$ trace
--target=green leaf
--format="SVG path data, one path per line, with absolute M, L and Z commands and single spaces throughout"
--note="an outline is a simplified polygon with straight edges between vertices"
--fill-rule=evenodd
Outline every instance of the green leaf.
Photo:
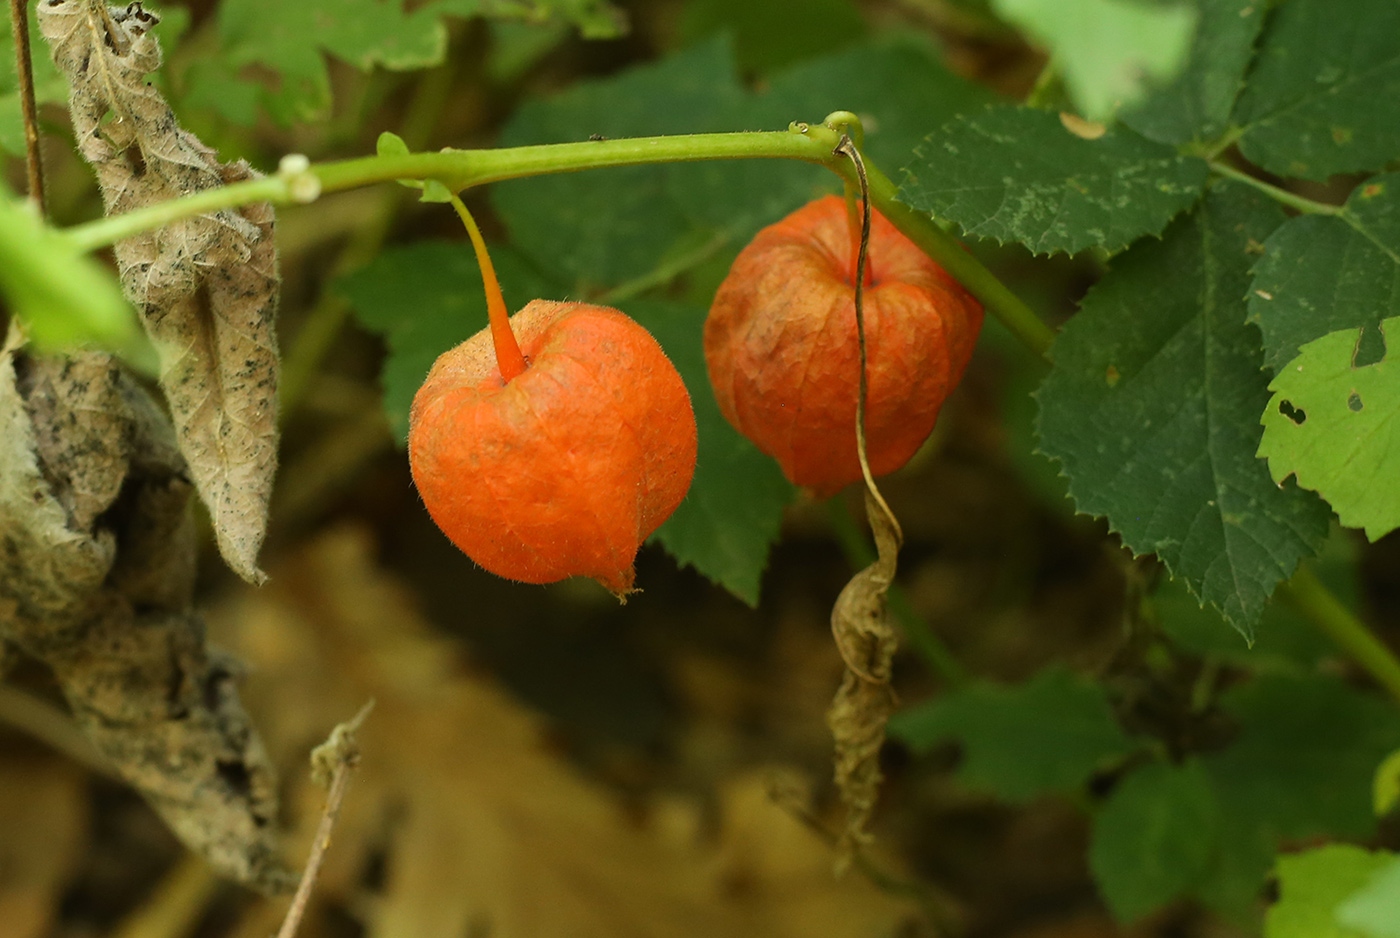
M 1246 916 L 1255 905 L 1280 842 L 1312 837 L 1367 838 L 1376 826 L 1370 810 L 1371 775 L 1378 762 L 1400 741 L 1400 714 L 1384 700 L 1357 691 L 1329 675 L 1263 675 L 1222 695 L 1221 708 L 1239 723 L 1239 735 L 1228 748 L 1201 758 L 1213 784 L 1222 816 L 1218 851 L 1210 873 L 1195 894 L 1206 904 L 1237 917 Z
M 1135 747 L 1117 723 L 1102 687 L 1056 666 L 1042 672 L 1031 681 L 1020 686 L 973 685 L 896 714 L 889 726 L 889 733 L 917 751 L 925 751 L 947 738 L 961 740 L 964 753 L 958 776 L 964 784 L 1011 801 L 1024 802 L 1048 792 L 1071 791 L 1080 787 L 1103 762 L 1130 752 Z
M 267 111 L 281 122 L 317 120 L 326 117 L 331 103 L 331 83 L 324 55 L 328 54 L 366 71 L 377 66 L 399 71 L 425 68 L 441 63 L 447 48 L 447 31 L 442 17 L 485 15 L 541 18 L 558 14 L 578 24 L 586 36 L 618 36 L 624 23 L 610 5 L 596 0 L 567 0 L 558 3 L 488 2 L 481 0 L 440 0 L 405 10 L 404 0 L 299 0 L 293 4 L 275 0 L 224 0 L 219 5 L 220 55 L 200 63 L 190 74 L 191 96 L 218 107 L 227 119 L 245 123 L 250 115 L 247 105 L 252 89 Z M 252 86 L 237 75 L 240 69 L 253 64 L 271 70 L 278 77 L 274 84 Z M 220 87 L 229 93 L 228 106 L 220 105 Z
M 1338 216 L 1303 215 L 1290 219 L 1264 242 L 1264 256 L 1256 263 L 1249 298 L 1249 316 L 1263 331 L 1266 365 L 1275 373 L 1295 357 L 1304 344 L 1333 331 L 1365 327 L 1368 343 L 1380 336 L 1374 331 L 1384 317 L 1400 316 L 1400 173 L 1375 177 L 1355 189 Z M 1379 359 L 1369 344 L 1363 351 L 1362 364 Z
M 481 276 L 470 246 L 464 242 L 420 241 L 410 246 L 386 250 L 366 266 L 339 279 L 335 288 L 349 300 L 361 325 L 385 336 L 389 353 L 381 372 L 385 409 L 396 439 L 402 444 L 407 438 L 409 411 L 412 399 L 438 356 L 488 326 Z M 539 276 L 523 258 L 508 249 L 493 246 L 492 257 L 509 309 L 518 309 L 531 299 L 558 291 Z
M 1400 98 L 1400 7 L 1392 0 L 1352 0 L 1341 7 L 1333 0 L 1290 0 L 1277 6 L 1266 26 L 1249 80 L 1237 104 L 1234 120 L 1244 130 L 1238 146 L 1249 160 L 1278 175 L 1322 180 L 1336 173 L 1379 170 L 1400 155 L 1400 126 L 1393 103 Z
M 1400 493 L 1394 483 L 1400 476 L 1400 350 L 1390 350 L 1382 361 L 1358 367 L 1354 359 L 1361 340 L 1361 330 L 1340 330 L 1304 345 L 1300 355 L 1281 370 L 1269 387 L 1274 393 L 1263 412 L 1264 435 L 1258 449 L 1276 482 L 1294 476 L 1301 487 L 1316 491 L 1332 505 L 1343 525 L 1362 528 L 1373 541 L 1400 526 Z M 1399 316 L 1381 322 L 1381 333 L 1400 338 Z
M 1179 156 L 1174 149 L 1147 140 L 1128 129 L 1110 128 L 1100 139 L 1088 140 L 1071 133 L 1054 114 L 1026 107 L 998 106 L 950 122 L 927 139 L 908 168 L 899 192 L 902 202 L 960 224 L 968 235 L 1021 242 L 1035 252 L 1078 251 L 1095 245 L 1113 253 L 1142 235 L 1159 233 L 1172 217 L 1190 206 L 1200 195 L 1208 172 L 1203 160 Z
M 1131 106 L 1144 96 L 1148 80 L 1164 82 L 1174 77 L 1185 62 L 1198 15 L 1189 3 L 1144 3 L 1137 0 L 991 0 L 994 10 L 1047 48 L 1069 94 L 1081 115 L 1091 120 L 1108 120 L 1119 107 Z
M 1248 638 L 1276 584 L 1291 575 L 1299 559 L 1315 553 L 1328 531 L 1328 513 L 1321 501 L 1293 487 L 1278 487 L 1255 454 L 1261 432 L 1253 426 L 1267 399 L 1257 332 L 1244 321 L 1250 241 L 1262 241 L 1282 219 L 1282 211 L 1253 191 L 1228 184 L 1213 191 L 1195 212 L 1173 224 L 1160 241 L 1144 241 L 1116 259 L 1110 272 L 1088 293 L 1052 348 L 1054 367 L 1039 392 L 1041 450 L 1062 463 L 1079 511 L 1106 517 L 1134 553 L 1156 553 L 1198 598 L 1213 605 Z
M 632 301 L 621 304 L 624 310 L 656 336 L 688 386 L 696 418 L 699 446 L 695 476 L 688 496 L 653 536 L 680 565 L 690 566 L 751 606 L 758 604 L 761 576 L 766 566 L 770 548 L 779 538 L 784 510 L 796 493 L 775 463 L 734 430 L 720 412 L 709 385 L 702 345 L 703 322 L 708 312 L 704 308 L 672 303 Z
M 1387 861 L 1379 871 L 1375 871 L 1363 887 L 1342 902 L 1336 911 L 1336 922 L 1344 927 L 1354 929 L 1367 938 L 1400 938 L 1400 860 L 1396 860 L 1394 854 L 1377 854 Z
M 1355 690 L 1341 680 L 1330 676 L 1269 674 L 1229 690 L 1221 699 L 1222 708 L 1240 723 L 1240 735 L 1229 747 L 1202 759 L 1216 783 L 1222 805 L 1239 817 L 1251 818 L 1278 838 L 1295 839 L 1318 836 L 1365 838 L 1375 830 L 1375 819 L 1370 806 L 1373 772 L 1389 752 L 1400 746 L 1400 711 L 1382 698 Z
M 1400 750 L 1396 750 L 1388 755 L 1377 769 L 1373 778 L 1373 811 L 1379 817 L 1383 817 L 1392 812 L 1400 803 Z
M 1088 862 L 1097 885 L 1115 919 L 1126 924 L 1186 894 L 1208 875 L 1216 841 L 1219 811 L 1209 779 L 1198 763 L 1192 760 L 1179 767 L 1156 762 L 1132 773 L 1120 782 L 1094 817 Z
M 1174 145 L 1217 138 L 1226 130 L 1232 108 L 1244 82 L 1244 74 L 1252 56 L 1254 43 L 1264 19 L 1264 5 L 1252 0 L 1197 0 L 1200 13 L 1186 66 L 1170 84 L 1153 90 L 1142 104 L 1122 118 L 1123 122 L 1151 140 Z
M 1332 844 L 1303 852 L 1280 857 L 1278 861 L 1279 899 L 1268 911 L 1265 923 L 1265 938 L 1365 938 L 1364 933 L 1345 928 L 1336 919 L 1337 906 L 1344 900 L 1371 881 L 1375 874 L 1393 863 L 1393 854 L 1374 852 L 1350 845 Z
M 504 182 L 491 187 L 492 202 L 510 230 L 513 241 L 544 269 L 568 284 L 613 285 L 648 272 L 692 226 L 668 192 L 666 166 L 596 170 Z M 502 147 L 585 139 L 594 133 L 612 137 L 697 132 L 719 128 L 717 115 L 745 94 L 737 82 L 727 41 L 704 44 L 655 64 L 630 70 L 607 80 L 580 85 L 552 98 L 531 101 L 521 107 L 500 134 Z
M 802 64 L 772 76 L 764 93 L 739 98 L 719 120 L 719 130 L 784 129 L 794 120 L 816 122 L 838 108 L 859 114 L 866 127 L 864 152 L 875 164 L 888 168 L 904 165 L 927 132 L 959 115 L 979 110 L 995 99 L 991 92 L 952 73 L 942 64 L 940 52 L 923 37 L 908 34 L 896 34 Z M 738 242 L 821 194 L 840 190 L 840 179 L 825 169 L 785 161 L 749 160 L 672 166 L 668 171 L 668 192 L 694 224 L 710 229 L 733 231 Z
M 31 340 L 40 350 L 61 350 L 93 345 L 116 352 L 140 370 L 153 375 L 158 369 L 157 356 L 110 270 L 74 248 L 62 234 L 42 224 L 23 201 L 16 200 L 0 182 L 0 296 L 24 324 Z
M 1339 648 L 1310 621 L 1289 603 L 1269 602 L 1257 626 L 1255 640 L 1250 644 L 1229 627 L 1212 607 L 1203 607 L 1181 582 L 1165 576 L 1152 596 L 1151 607 L 1163 632 L 1180 648 L 1215 661 L 1256 670 L 1313 670 L 1323 661 L 1339 656 Z M 1311 567 L 1321 582 L 1348 608 L 1360 614 L 1361 586 L 1357 544 L 1350 532 L 1335 523 Z
M 756 3 L 751 0 L 692 0 L 686 6 L 681 21 L 681 37 L 687 42 L 719 32 L 727 32 L 734 40 L 738 64 L 746 70 L 767 71 L 847 45 L 861 38 L 866 30 L 865 20 L 850 0 L 766 0 Z

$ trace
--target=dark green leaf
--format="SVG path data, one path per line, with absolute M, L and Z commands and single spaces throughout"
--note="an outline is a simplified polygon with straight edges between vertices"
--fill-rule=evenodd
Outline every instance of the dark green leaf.
M 1364 933 L 1343 928 L 1336 920 L 1337 907 L 1344 900 L 1367 884 L 1377 872 L 1392 864 L 1394 855 L 1366 850 L 1351 845 L 1333 844 L 1279 858 L 1277 868 L 1279 883 L 1279 900 L 1268 911 L 1265 926 L 1265 938 L 1365 938 Z
M 1249 301 L 1249 316 L 1263 331 L 1266 365 L 1275 373 L 1295 357 L 1305 343 L 1334 331 L 1362 327 L 1373 331 L 1382 319 L 1400 315 L 1400 173 L 1371 179 L 1354 190 L 1339 216 L 1301 215 L 1289 220 L 1264 242 L 1264 255 L 1255 266 Z M 1380 357 L 1366 354 L 1370 347 L 1363 348 L 1362 365 Z
M 441 63 L 446 52 L 447 32 L 443 17 L 484 15 L 540 18 L 557 15 L 576 23 L 587 37 L 616 37 L 625 25 L 615 9 L 600 0 L 561 0 L 551 3 L 526 3 L 513 0 L 442 0 L 405 9 L 404 0 L 224 0 L 218 5 L 220 53 L 199 62 L 188 77 L 193 98 L 214 106 L 229 120 L 245 122 L 251 115 L 248 102 L 254 95 L 275 118 L 283 122 L 325 118 L 331 103 L 331 86 L 324 53 L 364 70 L 379 67 L 395 70 L 421 69 Z M 253 64 L 275 73 L 276 82 L 257 86 L 238 76 L 240 68 Z M 229 89 L 230 97 L 223 104 L 219 88 Z
M 668 192 L 666 166 L 656 166 L 548 176 L 500 183 L 492 188 L 493 203 L 507 225 L 516 245 L 565 283 L 612 286 L 650 271 L 670 248 L 690 230 L 690 224 Z M 611 137 L 696 132 L 718 129 L 718 114 L 742 98 L 728 44 L 720 40 L 700 46 L 653 65 L 634 69 L 607 80 L 580 85 L 556 97 L 529 102 L 519 110 L 502 132 L 501 145 L 508 146 L 587 139 L 595 133 Z
M 862 38 L 867 27 L 860 11 L 848 0 L 692 0 L 686 5 L 681 24 L 682 37 L 688 42 L 719 32 L 727 32 L 734 40 L 738 62 L 745 70 L 767 71 L 847 45 Z
M 1078 112 L 1090 120 L 1108 120 L 1119 107 L 1130 106 L 1142 98 L 1149 80 L 1164 82 L 1174 78 L 1186 60 L 1198 14 L 1190 3 L 1143 3 L 1136 0 L 992 0 L 992 7 L 1003 17 L 1022 28 L 1031 38 L 1045 46 Z
M 408 247 L 387 250 L 363 268 L 338 280 L 337 289 L 349 300 L 361 325 L 385 336 L 389 352 L 381 376 L 384 392 L 384 406 L 396 439 L 402 444 L 407 437 L 409 409 L 414 396 L 438 356 L 486 327 L 487 314 L 480 272 L 469 244 L 423 240 Z M 492 249 L 493 260 L 509 309 L 518 309 L 531 299 L 557 293 L 518 254 L 500 247 Z
M 1352 0 L 1341 7 L 1333 0 L 1291 0 L 1276 7 L 1264 31 L 1255 63 L 1236 108 L 1234 120 L 1244 129 L 1239 148 L 1250 160 L 1275 174 L 1320 180 L 1337 173 L 1382 169 L 1387 163 L 1400 157 L 1400 125 L 1394 105 L 1400 94 L 1400 5 L 1392 0 Z
M 888 170 L 905 164 L 924 135 L 957 115 L 978 110 L 994 99 L 992 93 L 951 73 L 941 63 L 939 51 L 922 38 L 901 33 L 802 64 L 773 76 L 764 92 L 739 99 L 720 120 L 720 130 L 784 129 L 793 121 L 819 122 L 836 109 L 856 112 L 866 125 L 865 155 Z M 840 181 L 829 171 L 788 161 L 756 160 L 672 166 L 669 170 L 668 191 L 695 224 L 710 229 L 734 231 L 736 242 L 820 195 L 840 189 Z
M 1041 410 L 1039 429 L 1043 452 L 1063 462 L 1075 502 L 1082 512 L 1105 516 L 1134 553 L 1157 553 L 1171 572 L 1248 637 L 1276 583 L 1291 575 L 1299 559 L 1315 553 L 1327 533 L 1328 511 L 1318 499 L 1293 487 L 1278 488 L 1255 453 L 1260 435 L 1255 422 L 1267 399 L 1257 331 L 1243 321 L 1251 242 L 1262 241 L 1282 220 L 1282 211 L 1262 197 L 1241 187 L 1228 186 L 1212 192 L 1198 210 L 1173 225 L 1160 240 L 1142 242 L 1116 260 L 1112 270 L 1090 291 L 1053 346 L 1054 368 L 1038 394 Z
M 792 501 L 796 492 L 773 460 L 764 455 L 730 426 L 721 414 L 709 386 L 701 338 L 706 309 L 671 303 L 633 301 L 622 304 L 624 310 L 655 335 L 687 384 L 695 412 L 699 441 L 695 478 L 686 499 L 653 536 L 680 564 L 691 566 L 753 607 L 758 603 L 762 575 L 771 545 L 778 540 L 785 507 Z
M 1071 791 L 1081 786 L 1098 766 L 1135 748 L 1116 721 L 1101 686 L 1059 668 L 1050 668 L 1021 686 L 974 685 L 901 712 L 892 719 L 888 733 L 921 752 L 948 738 L 960 739 L 964 753 L 958 776 L 964 784 L 1012 801 L 1026 801 L 1048 792 Z
M 1264 435 L 1258 450 L 1276 481 L 1295 476 L 1298 486 L 1318 492 L 1330 503 L 1344 525 L 1363 528 L 1372 541 L 1400 526 L 1400 491 L 1394 483 L 1400 476 L 1400 342 L 1389 350 L 1382 361 L 1366 365 L 1357 365 L 1357 351 L 1363 339 L 1360 330 L 1340 330 L 1306 344 L 1296 359 L 1284 367 L 1268 387 L 1275 392 L 1263 412 Z M 1381 322 L 1382 335 L 1400 337 L 1399 317 Z
M 1186 67 L 1171 83 L 1153 91 L 1142 105 L 1123 118 L 1123 122 L 1149 139 L 1172 145 L 1215 139 L 1225 131 L 1233 105 L 1243 85 L 1244 74 L 1252 55 L 1254 42 L 1264 19 L 1264 5 L 1253 0 L 1197 0 L 1200 14 Z
M 856 112 L 866 125 L 865 155 L 887 169 L 903 165 L 926 134 L 957 115 L 976 111 L 994 99 L 991 93 L 949 72 L 941 63 L 938 51 L 919 36 L 896 35 L 799 65 L 774 76 L 763 93 L 738 99 L 720 120 L 721 130 L 784 129 L 793 121 L 819 122 L 836 109 Z M 695 224 L 712 229 L 733 231 L 737 241 L 822 194 L 840 190 L 840 181 L 827 170 L 785 161 L 757 160 L 670 166 L 668 191 Z
M 1240 723 L 1240 735 L 1229 747 L 1202 760 L 1215 782 L 1222 806 L 1239 818 L 1249 818 L 1278 838 L 1294 839 L 1318 836 L 1365 838 L 1376 828 L 1371 808 L 1372 775 L 1385 756 L 1400 744 L 1400 714 L 1390 702 L 1356 690 L 1333 677 L 1271 674 L 1229 690 L 1222 699 L 1222 707 Z
M 1180 156 L 1171 148 L 1147 140 L 1125 128 L 1111 128 L 1099 139 L 1087 140 L 1070 132 L 1055 114 L 1029 108 L 1002 106 L 955 119 L 927 139 L 906 171 L 899 198 L 912 206 L 957 223 L 970 235 L 1023 243 L 1035 252 L 1077 251 L 1094 246 L 1115 252 L 1142 235 L 1159 233 L 1172 217 L 1190 206 L 1200 195 L 1208 173 L 1204 161 Z
M 1219 811 L 1208 777 L 1195 760 L 1178 767 L 1156 762 L 1125 777 L 1095 814 L 1088 861 L 1099 889 L 1116 920 L 1128 923 L 1186 894 L 1207 876 L 1216 842 Z

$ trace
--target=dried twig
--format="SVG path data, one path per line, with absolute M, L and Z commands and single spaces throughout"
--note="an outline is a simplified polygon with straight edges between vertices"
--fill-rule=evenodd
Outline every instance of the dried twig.
M 305 913 L 330 841 L 332 831 L 340 811 L 351 774 L 359 763 L 360 753 L 356 734 L 375 704 L 372 699 L 349 721 L 336 726 L 325 743 L 313 750 L 311 757 L 314 780 L 329 787 L 326 802 L 307 863 L 293 899 L 276 938 L 293 938 Z
M 885 726 L 896 702 L 890 682 L 897 637 L 888 617 L 887 594 L 894 577 L 902 535 L 898 522 L 876 486 L 867 458 L 865 419 L 867 403 L 867 355 L 863 303 L 863 288 L 870 229 L 870 210 L 868 182 L 863 161 L 849 134 L 844 134 L 836 150 L 853 160 L 860 184 L 863 209 L 855 275 L 855 301 L 860 369 L 856 415 L 857 452 L 866 486 L 866 508 L 877 546 L 877 559 L 854 576 L 839 595 L 832 612 L 832 632 L 847 669 L 827 716 L 835 741 L 835 773 L 837 786 L 848 813 L 837 846 L 837 872 L 848 869 L 861 847 L 872 839 L 866 829 L 883 779 L 878 758 L 885 736 Z
M 28 25 L 27 0 L 10 0 L 12 28 L 16 60 L 16 72 L 26 145 L 26 160 L 28 176 L 28 195 L 35 204 L 41 217 L 46 214 L 45 189 L 38 126 L 37 104 L 35 95 Z

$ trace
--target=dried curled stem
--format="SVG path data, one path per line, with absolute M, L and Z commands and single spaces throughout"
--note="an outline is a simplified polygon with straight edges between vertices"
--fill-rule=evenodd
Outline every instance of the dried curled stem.
M 826 718 L 835 738 L 835 780 L 848 814 L 837 844 L 837 870 L 844 871 L 871 837 L 867 829 L 883 778 L 878 761 L 887 723 L 896 701 L 890 682 L 897 637 L 888 615 L 887 594 L 894 578 L 902 534 L 896 518 L 876 486 L 868 461 L 865 428 L 867 397 L 867 350 L 863 305 L 863 293 L 870 229 L 870 207 L 867 175 L 862 158 L 850 135 L 844 133 L 835 151 L 852 159 L 860 183 L 862 207 L 860 235 L 855 266 L 855 303 L 860 367 L 856 424 L 857 452 L 866 486 L 866 508 L 877 546 L 877 560 L 854 576 L 839 595 L 832 612 L 832 631 L 847 670 Z

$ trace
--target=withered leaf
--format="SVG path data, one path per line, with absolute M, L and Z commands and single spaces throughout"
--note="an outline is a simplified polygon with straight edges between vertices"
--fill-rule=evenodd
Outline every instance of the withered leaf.
M 871 838 L 866 829 L 883 779 L 878 757 L 885 738 L 885 728 L 896 702 L 890 682 L 897 637 L 888 617 L 887 592 L 894 579 L 901 536 L 898 525 L 882 501 L 867 488 L 866 509 L 877 546 L 877 559 L 854 576 L 840 592 L 832 610 L 832 632 L 847 669 L 827 716 L 835 741 L 835 780 L 848 813 L 838 846 L 838 869 L 842 869 Z
M 256 561 L 264 535 L 277 454 L 276 395 L 278 360 L 274 328 L 278 283 L 272 207 L 265 203 L 190 218 L 119 242 L 114 248 L 124 289 L 161 354 L 161 385 L 173 415 L 179 444 L 200 496 L 209 509 L 221 554 L 239 575 L 256 584 L 265 579 Z M 69 80 L 72 121 L 80 152 L 94 167 L 109 215 L 254 177 L 247 163 L 220 164 L 214 152 L 180 126 L 165 100 L 145 78 L 160 65 L 160 47 L 150 30 L 159 20 L 137 4 L 108 10 L 99 0 L 46 0 L 38 4 L 38 20 L 57 66 Z
M 0 642 L 9 641 L 50 666 L 81 727 L 104 757 L 149 800 L 187 845 L 225 874 L 272 889 L 286 880 L 275 851 L 276 792 L 272 769 L 234 691 L 230 663 L 212 658 L 204 647 L 204 623 L 191 607 L 194 582 L 194 531 L 187 505 L 192 489 L 168 423 L 153 400 L 105 353 L 87 352 L 68 358 L 33 357 L 20 348 L 16 331 L 0 355 L 0 558 Z

